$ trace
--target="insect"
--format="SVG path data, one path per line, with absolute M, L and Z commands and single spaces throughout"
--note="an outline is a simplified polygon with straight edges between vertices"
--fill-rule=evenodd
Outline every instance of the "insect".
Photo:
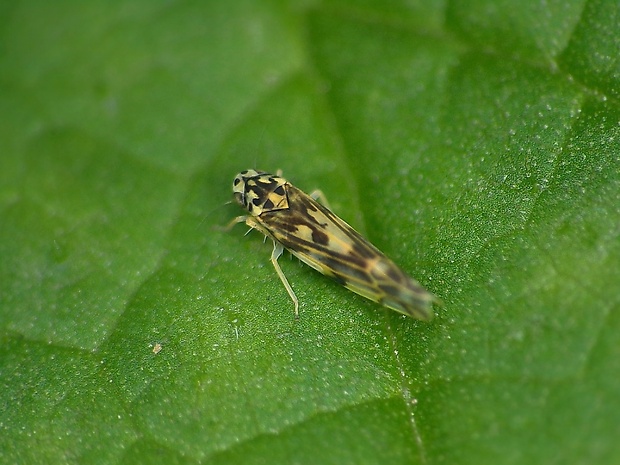
M 316 200 L 322 198 L 322 194 L 309 195 L 294 186 L 281 176 L 254 170 L 246 170 L 238 174 L 233 181 L 233 192 L 238 203 L 248 211 L 250 215 L 238 216 L 230 222 L 229 228 L 240 222 L 244 222 L 273 240 L 272 262 L 280 279 L 294 303 L 295 317 L 299 316 L 299 301 L 278 263 L 278 259 L 285 248 L 304 263 L 335 280 L 353 292 L 406 315 L 423 320 L 429 320 L 433 317 L 432 306 L 438 299 L 405 273 L 394 263 L 350 226 Z

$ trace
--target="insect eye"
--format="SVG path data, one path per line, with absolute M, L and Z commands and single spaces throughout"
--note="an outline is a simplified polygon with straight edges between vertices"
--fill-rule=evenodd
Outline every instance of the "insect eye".
M 241 182 L 241 179 L 238 177 L 234 179 L 233 185 L 236 186 Z

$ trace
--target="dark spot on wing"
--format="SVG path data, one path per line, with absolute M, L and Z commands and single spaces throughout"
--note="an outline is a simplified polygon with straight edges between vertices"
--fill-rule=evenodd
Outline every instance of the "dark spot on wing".
M 346 286 L 348 282 L 342 275 L 338 274 L 334 274 L 330 277 L 333 279 L 339 284 L 346 287 Z
M 403 284 L 405 280 L 403 273 L 395 266 L 389 266 L 386 273 L 389 278 L 396 282 Z
M 353 245 L 353 251 L 358 255 L 365 258 L 372 258 L 376 257 L 376 251 L 371 249 L 373 248 L 372 247 L 368 247 L 363 245 L 358 242 L 354 242 Z
M 274 208 L 275 206 L 273 202 L 269 199 L 267 199 L 263 205 L 266 210 L 270 210 Z
M 378 280 L 388 280 L 401 285 L 407 285 L 409 279 L 395 264 L 385 257 L 382 258 L 382 259 L 375 263 L 369 271 Z
M 378 286 L 383 292 L 388 295 L 394 297 L 400 295 L 400 293 L 401 289 L 397 286 L 393 286 L 388 284 L 383 284 L 379 283 Z
M 322 257 L 320 261 L 333 270 L 334 274 L 341 276 L 340 280 L 347 282 L 354 280 L 366 283 L 370 283 L 373 281 L 364 270 L 357 267 L 353 266 L 342 260 L 329 257 Z
M 355 251 L 350 253 L 345 256 L 345 260 L 349 263 L 351 263 L 358 267 L 362 269 L 366 268 L 368 264 L 367 260 L 365 258 L 361 257 L 360 257 Z
M 323 245 L 327 246 L 329 243 L 329 236 L 322 231 L 321 231 L 317 229 L 313 229 L 312 232 L 312 240 L 317 244 Z
M 283 185 L 279 185 L 273 192 L 279 195 L 284 196 L 285 194 L 285 190 Z
M 295 222 L 283 221 L 268 221 L 271 226 L 272 227 L 278 230 L 285 231 L 291 233 L 297 232 L 299 226 Z M 268 220 L 278 214 L 278 212 L 267 211 L 262 214 Z M 296 248 L 291 244 L 283 244 L 287 247 L 292 248 Z

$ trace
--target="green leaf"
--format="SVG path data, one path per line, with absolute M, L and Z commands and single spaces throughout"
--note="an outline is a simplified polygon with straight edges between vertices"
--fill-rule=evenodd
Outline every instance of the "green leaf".
M 30 0 L 0 6 L 0 463 L 346 464 L 619 463 L 620 349 L 620 123 L 618 49 L 619 5 L 603 0 L 572 2 L 445 1 L 419 2 L 238 0 L 234 2 L 46 2 Z M 293 319 L 293 305 L 270 263 L 271 245 L 239 225 L 226 233 L 220 228 L 243 211 L 230 202 L 232 177 L 247 168 L 277 171 L 306 192 L 320 187 L 336 212 L 444 301 L 432 323 L 414 321 L 353 294 L 294 259 L 279 260 L 300 301 L 300 320 Z

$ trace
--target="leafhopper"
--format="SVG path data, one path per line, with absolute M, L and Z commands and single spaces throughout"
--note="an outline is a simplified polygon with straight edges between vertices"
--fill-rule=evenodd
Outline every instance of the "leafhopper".
M 429 321 L 433 316 L 432 306 L 438 299 L 405 273 L 392 261 L 344 221 L 319 202 L 320 195 L 308 195 L 280 176 L 254 170 L 246 170 L 238 174 L 233 181 L 233 190 L 236 201 L 250 214 L 236 217 L 229 226 L 242 222 L 273 240 L 272 263 L 280 279 L 294 303 L 296 319 L 299 314 L 299 301 L 278 263 L 278 259 L 285 248 L 304 263 L 335 280 L 348 289 L 371 300 L 411 317 Z

